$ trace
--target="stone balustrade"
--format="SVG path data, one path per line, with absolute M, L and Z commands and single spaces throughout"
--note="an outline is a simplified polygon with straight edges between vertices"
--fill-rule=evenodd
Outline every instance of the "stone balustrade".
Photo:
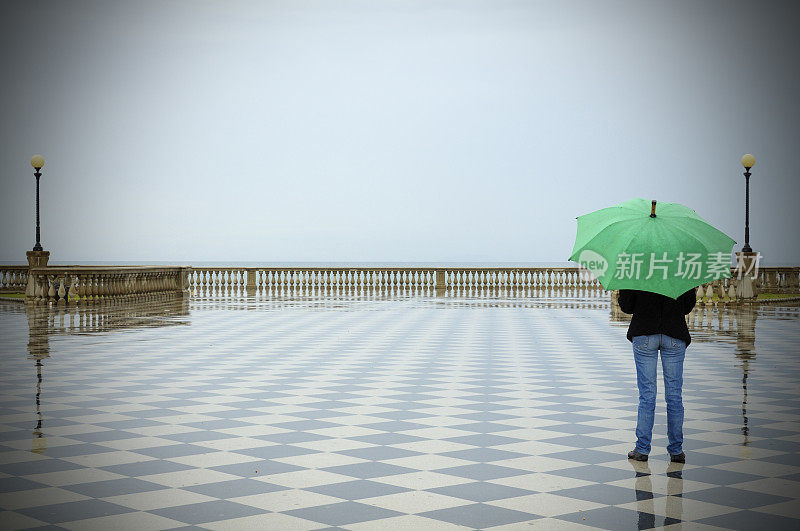
M 332 293 L 407 294 L 470 295 L 488 292 L 522 294 L 528 292 L 580 292 L 582 296 L 596 296 L 606 293 L 597 281 L 584 279 L 575 267 L 487 267 L 483 268 L 459 267 L 257 267 L 248 268 L 219 267 L 215 268 L 193 268 L 189 276 L 189 286 L 194 294 L 211 296 L 230 291 L 247 290 L 275 294 L 309 294 Z
M 133 266 L 50 266 L 30 269 L 25 293 L 27 302 L 35 303 L 70 302 L 88 304 L 125 299 L 140 300 L 166 293 L 186 293 L 188 288 L 189 267 Z
M 27 286 L 28 272 L 29 267 L 25 265 L 13 266 L 0 265 L 0 293 L 4 293 L 23 292 Z
M 0 266 L 0 292 L 25 292 L 28 302 L 46 302 L 71 301 L 89 303 L 126 297 L 141 297 L 156 293 L 189 291 L 197 297 L 214 297 L 234 293 L 257 293 L 270 296 L 282 295 L 291 296 L 340 294 L 380 296 L 384 295 L 491 296 L 516 296 L 570 298 L 599 298 L 609 295 L 596 280 L 584 278 L 577 267 L 261 267 L 105 266 L 53 266 L 28 268 L 24 266 Z M 754 281 L 756 291 L 771 293 L 799 293 L 800 267 L 760 267 Z M 699 304 L 732 302 L 736 300 L 737 271 L 732 268 L 732 278 L 719 280 L 697 287 L 697 295 Z
M 800 290 L 800 267 L 760 267 L 756 276 L 756 288 L 762 292 L 773 293 L 798 293 Z
M 755 293 L 800 293 L 800 267 L 760 267 L 755 277 L 754 283 Z M 698 287 L 696 291 L 698 304 L 728 303 L 737 302 L 736 288 L 739 281 L 737 269 L 731 268 L 731 278 L 717 280 Z

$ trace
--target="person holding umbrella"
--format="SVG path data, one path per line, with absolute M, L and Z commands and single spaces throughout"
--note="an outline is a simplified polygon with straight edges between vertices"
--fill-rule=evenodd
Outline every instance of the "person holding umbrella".
M 682 400 L 683 368 L 686 348 L 691 341 L 685 317 L 696 304 L 695 288 L 710 281 L 730 277 L 731 251 L 735 241 L 709 224 L 688 207 L 675 203 L 661 203 L 656 214 L 656 200 L 633 199 L 577 218 L 578 229 L 571 259 L 580 263 L 582 275 L 586 271 L 607 290 L 619 290 L 618 302 L 622 311 L 633 315 L 626 337 L 632 343 L 639 395 L 635 448 L 626 454 L 629 459 L 647 462 L 650 451 L 657 389 L 657 363 L 660 350 L 667 408 L 668 442 L 667 450 L 673 462 L 685 462 L 682 427 L 684 410 Z
M 619 293 L 618 301 L 621 311 L 633 315 L 627 334 L 628 340 L 632 342 L 639 394 L 639 401 L 636 434 L 636 447 L 628 453 L 628 458 L 640 461 L 647 461 L 650 452 L 657 391 L 657 363 L 660 350 L 667 412 L 668 451 L 672 462 L 685 462 L 685 454 L 682 449 L 684 409 L 682 402 L 683 366 L 686 348 L 691 341 L 685 317 L 694 308 L 696 301 L 695 289 L 690 289 L 675 299 L 654 292 L 622 289 Z

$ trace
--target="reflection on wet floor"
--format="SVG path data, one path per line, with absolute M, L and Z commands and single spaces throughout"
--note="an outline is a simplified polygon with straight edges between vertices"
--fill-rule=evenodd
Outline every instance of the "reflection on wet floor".
M 628 318 L 603 299 L 356 297 L 258 299 L 244 296 L 225 300 L 173 298 L 134 304 L 100 305 L 78 308 L 0 303 L 0 526 L 4 529 L 52 524 L 67 527 L 199 527 L 328 528 L 482 528 L 536 524 L 547 528 L 575 524 L 611 529 L 643 529 L 674 524 L 743 529 L 798 527 L 800 499 L 800 362 L 798 349 L 800 309 L 797 305 L 754 307 L 700 306 L 688 317 L 694 341 L 687 354 L 684 389 L 687 464 L 670 463 L 667 458 L 663 398 L 659 397 L 651 460 L 645 463 L 627 461 L 636 419 L 635 373 L 625 332 Z

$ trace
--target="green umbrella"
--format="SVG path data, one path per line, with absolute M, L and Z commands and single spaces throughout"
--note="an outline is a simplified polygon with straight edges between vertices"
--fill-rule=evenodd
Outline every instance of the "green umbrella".
M 578 262 L 582 268 L 596 278 L 606 290 L 633 289 L 653 292 L 676 298 L 686 291 L 714 280 L 730 277 L 731 253 L 735 241 L 709 224 L 688 207 L 675 203 L 659 203 L 637 198 L 578 217 L 576 240 L 570 260 Z

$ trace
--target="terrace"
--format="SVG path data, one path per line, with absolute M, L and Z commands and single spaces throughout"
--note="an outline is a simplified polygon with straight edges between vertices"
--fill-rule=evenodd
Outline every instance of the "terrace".
M 686 465 L 668 462 L 663 399 L 660 395 L 650 462 L 630 462 L 624 455 L 633 445 L 637 395 L 630 345 L 625 338 L 626 317 L 603 290 L 529 285 L 497 282 L 472 290 L 439 293 L 423 280 L 393 289 L 376 281 L 370 291 L 344 275 L 335 289 L 322 290 L 310 276 L 280 288 L 261 282 L 248 294 L 247 276 L 216 272 L 186 275 L 191 297 L 169 289 L 121 293 L 116 283 L 95 270 L 95 284 L 61 282 L 48 303 L 0 302 L 0 329 L 4 339 L 0 356 L 0 524 L 4 529 L 53 525 L 69 528 L 169 527 L 315 529 L 578 528 L 627 529 L 687 525 L 737 529 L 788 528 L 800 524 L 800 426 L 797 302 L 763 305 L 701 304 L 687 317 L 694 340 L 687 353 L 684 382 Z M 78 302 L 57 295 L 61 285 L 90 285 Z

